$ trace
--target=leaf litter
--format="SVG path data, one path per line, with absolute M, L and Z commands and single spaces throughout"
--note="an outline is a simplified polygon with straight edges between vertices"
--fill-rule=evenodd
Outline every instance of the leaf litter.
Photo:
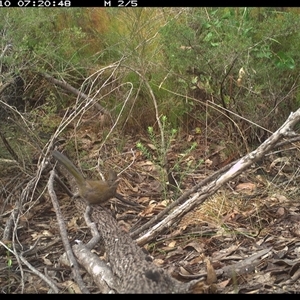
M 194 289 L 194 293 L 298 293 L 300 289 L 300 229 L 299 204 L 296 196 L 287 189 L 277 188 L 279 184 L 272 182 L 267 186 L 256 178 L 255 170 L 246 171 L 248 177 L 241 179 L 222 189 L 203 204 L 187 214 L 174 226 L 155 240 L 145 246 L 158 265 L 168 270 L 176 279 L 183 281 L 200 279 L 203 283 Z M 46 270 L 57 283 L 65 294 L 78 290 L 71 277 L 71 269 L 61 262 L 61 257 L 64 253 L 51 203 L 45 194 L 36 206 L 33 206 L 28 214 L 24 215 L 18 233 L 19 243 L 27 253 L 27 260 L 41 271 Z M 124 223 L 126 230 L 144 223 L 164 209 L 172 199 L 174 191 L 169 190 L 168 196 L 164 198 L 159 177 L 159 171 L 155 165 L 139 154 L 133 166 L 121 175 L 119 191 L 129 200 L 137 202 L 145 207 L 139 211 L 133 210 L 112 199 L 109 206 L 116 214 L 117 218 Z M 1 247 L 1 267 L 0 285 L 3 292 L 17 293 L 21 291 L 21 280 L 25 286 L 24 293 L 40 293 L 47 292 L 47 287 L 44 282 L 34 275 L 26 272 L 26 276 L 21 279 L 16 259 Z M 87 242 L 91 237 L 82 217 L 66 196 L 60 202 L 68 230 L 70 241 L 77 239 Z M 210 171 L 205 164 L 185 177 L 181 184 L 188 188 Z M 107 165 L 117 165 L 121 170 L 132 158 L 128 152 L 128 156 L 118 160 L 106 160 Z M 89 285 L 91 292 L 97 292 L 97 287 L 92 284 L 88 275 L 83 272 L 84 279 Z M 188 158 L 198 162 L 200 154 L 195 150 Z M 168 155 L 175 160 L 177 150 L 174 145 Z M 132 148 L 135 142 L 129 138 L 125 148 Z M 8 213 L 2 215 L 3 225 L 7 221 Z M 286 180 L 287 176 L 280 169 L 280 174 Z M 292 184 L 286 185 L 294 193 Z M 112 157 L 118 157 L 118 153 L 112 153 Z M 36 246 L 30 251 L 36 241 Z M 95 249 L 98 254 L 100 249 Z

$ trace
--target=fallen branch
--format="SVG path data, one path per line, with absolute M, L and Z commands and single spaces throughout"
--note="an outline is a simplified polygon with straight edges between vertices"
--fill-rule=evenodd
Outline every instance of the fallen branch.
M 69 84 L 65 82 L 59 80 L 47 74 L 43 73 L 42 75 L 49 81 L 57 85 L 79 97 L 89 102 L 93 102 L 93 100 L 87 95 L 73 87 Z M 110 115 L 110 112 L 98 103 L 94 103 L 94 104 L 98 109 L 99 111 L 108 115 Z
M 74 256 L 70 245 L 68 239 L 67 232 L 65 224 L 63 220 L 62 212 L 61 212 L 53 186 L 55 175 L 54 171 L 51 171 L 51 173 L 48 184 L 48 190 L 53 206 L 55 210 L 62 240 L 63 243 L 71 266 L 72 266 L 73 276 L 74 274 L 75 279 L 79 286 L 81 291 L 85 293 L 89 293 L 88 289 L 86 288 L 82 279 L 79 272 L 79 266 Z
M 190 199 L 177 208 L 163 220 L 150 229 L 146 234 L 145 234 L 136 240 L 139 245 L 143 245 L 152 240 L 164 231 L 172 226 L 176 222 L 182 218 L 185 214 L 201 204 L 209 197 L 213 195 L 220 187 L 234 178 L 239 175 L 253 164 L 261 159 L 278 144 L 281 139 L 294 137 L 297 135 L 292 130 L 296 124 L 300 121 L 300 108 L 296 112 L 292 113 L 283 125 L 255 150 L 238 160 L 227 172 L 216 179 L 210 182 L 199 191 L 194 194 Z
M 201 188 L 217 178 L 218 177 L 223 173 L 232 167 L 236 161 L 225 166 L 219 170 L 215 172 L 210 176 L 209 176 L 185 192 L 176 200 L 169 205 L 162 211 L 157 215 L 152 217 L 149 221 L 135 230 L 131 232 L 131 237 L 134 238 L 144 231 L 150 228 L 165 216 L 172 210 L 183 202 L 188 199 L 189 196 L 195 192 L 196 192 Z
M 72 248 L 76 257 L 78 261 L 87 271 L 91 276 L 101 292 L 102 293 L 109 293 L 112 289 L 118 291 L 119 287 L 117 286 L 111 269 L 108 264 L 99 258 L 96 254 L 92 253 L 88 247 L 81 243 L 77 244 L 79 245 L 74 245 Z

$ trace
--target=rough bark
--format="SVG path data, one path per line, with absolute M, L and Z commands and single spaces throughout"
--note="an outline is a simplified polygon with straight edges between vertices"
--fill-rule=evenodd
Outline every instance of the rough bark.
M 92 221 L 96 223 L 99 231 L 103 238 L 108 260 L 116 281 L 116 284 L 119 288 L 118 293 L 187 293 L 193 284 L 191 283 L 188 284 L 182 283 L 174 279 L 164 270 L 154 265 L 151 259 L 136 243 L 127 232 L 123 231 L 109 211 L 99 205 L 92 206 L 91 217 Z M 82 203 L 79 203 L 80 211 L 83 208 Z M 83 201 L 79 199 L 77 200 L 77 206 L 78 208 L 78 201 Z

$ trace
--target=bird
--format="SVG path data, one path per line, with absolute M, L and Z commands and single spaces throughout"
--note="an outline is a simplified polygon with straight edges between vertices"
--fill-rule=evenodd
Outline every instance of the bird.
M 118 179 L 117 174 L 113 169 L 108 172 L 107 181 L 99 180 L 86 180 L 81 173 L 69 159 L 63 154 L 56 150 L 52 152 L 53 157 L 65 167 L 70 174 L 75 178 L 78 188 L 78 192 L 80 196 L 87 201 L 90 205 L 102 204 L 106 203 L 111 198 L 120 196 L 121 200 L 127 202 L 123 197 L 116 192 L 119 183 Z M 131 201 L 127 201 L 132 205 Z

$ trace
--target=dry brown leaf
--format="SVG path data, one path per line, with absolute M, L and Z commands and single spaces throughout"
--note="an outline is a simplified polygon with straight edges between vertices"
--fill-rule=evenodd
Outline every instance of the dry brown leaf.
M 79 218 L 79 217 L 73 216 L 68 223 L 68 228 L 76 228 L 77 230 L 78 226 L 77 222 Z
M 190 272 L 185 268 L 181 266 L 180 266 L 179 270 L 181 275 L 184 276 L 192 275 L 194 274 Z
M 148 204 L 150 199 L 150 197 L 143 197 L 139 198 L 139 201 L 137 201 L 141 204 Z
M 228 279 L 218 283 L 218 287 L 222 290 L 223 289 L 231 282 L 231 278 L 229 279 Z
M 176 244 L 176 241 L 174 240 L 175 241 L 171 241 L 168 245 L 169 248 L 174 248 Z
M 287 199 L 287 197 L 283 195 L 276 195 L 277 198 L 280 203 L 285 203 L 290 201 L 291 200 Z
M 190 247 L 197 251 L 198 253 L 202 253 L 204 248 L 204 246 L 199 244 L 197 241 L 192 241 L 194 242 L 191 242 L 184 247 L 183 249 L 186 249 Z
M 203 256 L 201 255 L 199 255 L 197 256 L 191 260 L 190 261 L 191 266 L 192 265 L 202 263 L 203 261 Z
M 156 151 L 157 149 L 155 145 L 149 143 L 147 144 L 150 149 Z
M 35 232 L 32 234 L 31 235 L 33 241 L 34 241 L 40 238 L 51 237 L 53 237 L 53 232 L 52 234 L 49 230 L 45 230 L 41 233 L 37 232 Z
M 256 184 L 249 182 L 245 183 L 241 183 L 236 186 L 235 189 L 236 192 L 240 192 L 249 194 L 253 193 L 256 189 Z
M 161 203 L 151 202 L 151 200 L 149 204 L 141 213 L 140 211 L 139 216 L 144 217 L 148 217 L 158 213 L 158 212 L 162 211 L 165 207 L 166 206 L 159 204 Z
M 209 159 L 206 159 L 205 162 L 206 167 L 211 167 L 213 163 L 213 161 Z
M 284 207 L 279 207 L 276 212 L 276 217 L 279 218 L 280 218 L 286 215 L 286 211 Z
M 155 265 L 160 266 L 164 265 L 165 261 L 162 259 L 156 258 L 158 259 L 154 259 L 153 262 Z
M 44 264 L 50 266 L 54 265 L 53 264 L 49 259 L 44 256 L 43 259 Z
M 81 290 L 80 289 L 76 283 L 70 280 L 71 281 L 66 281 L 61 283 L 61 285 L 65 287 L 68 291 L 69 293 L 74 294 L 81 294 Z
M 136 165 L 140 167 L 149 166 L 154 166 L 153 162 L 149 161 L 143 161 L 136 164 Z
M 209 259 L 210 258 L 205 258 L 206 267 L 207 271 L 207 278 L 206 282 L 209 286 L 210 285 L 214 283 L 217 282 L 217 278 L 216 273 Z

